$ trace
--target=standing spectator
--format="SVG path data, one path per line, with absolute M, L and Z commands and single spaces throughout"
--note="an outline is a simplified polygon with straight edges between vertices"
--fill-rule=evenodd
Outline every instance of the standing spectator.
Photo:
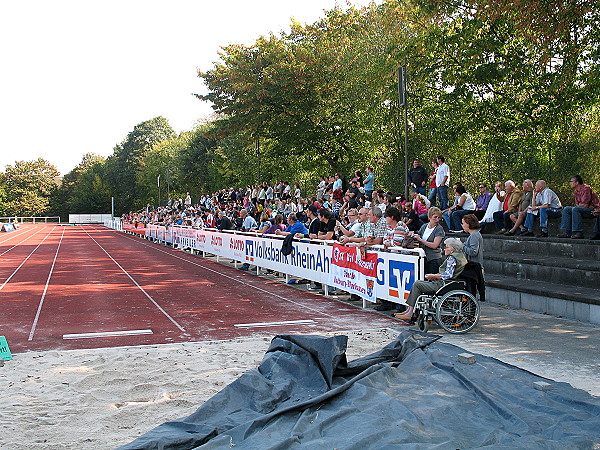
M 366 171 L 367 175 L 364 181 L 364 185 L 365 195 L 370 202 L 372 199 L 372 195 L 374 188 L 374 179 L 373 168 L 369 165 L 366 169 Z
M 437 160 L 438 166 L 436 174 L 436 184 L 437 194 L 439 199 L 440 205 L 440 210 L 446 210 L 448 207 L 448 192 L 450 176 L 450 170 L 449 166 L 445 162 L 445 158 L 442 156 L 437 156 Z
M 502 209 L 493 214 L 493 218 L 496 229 L 496 234 L 504 234 L 511 229 L 512 223 L 510 217 L 513 214 L 518 211 L 521 198 L 521 193 L 512 180 L 507 180 L 505 183 L 505 195 L 496 194 L 498 199 L 502 202 Z
M 186 207 L 190 207 L 192 204 L 192 200 L 189 192 L 187 192 L 186 195 L 185 201 L 185 205 Z
M 533 236 L 533 229 L 535 216 L 539 214 L 541 233 L 538 237 L 548 237 L 547 222 L 549 218 L 557 217 L 561 217 L 562 213 L 562 205 L 556 193 L 548 188 L 545 180 L 537 180 L 535 187 L 532 204 L 528 209 L 527 215 L 525 221 L 525 228 L 528 230 L 520 235 L 523 236 Z
M 295 187 L 293 196 L 296 202 L 298 202 L 301 197 L 301 192 L 300 187 L 298 183 L 295 183 L 294 186 Z
M 567 206 L 563 208 L 562 222 L 560 228 L 565 231 L 557 237 L 564 238 L 583 239 L 583 218 L 589 218 L 593 217 L 592 213 L 595 207 L 600 206 L 600 203 L 597 194 L 593 192 L 590 186 L 583 183 L 583 179 L 580 175 L 576 175 L 570 178 L 570 184 L 574 189 L 575 207 Z
M 433 160 L 431 164 L 432 166 L 432 171 L 430 176 L 430 180 L 429 191 L 428 199 L 430 203 L 430 206 L 435 206 L 436 199 L 437 195 L 437 186 L 436 182 L 437 178 L 437 173 L 438 165 L 437 160 Z
M 468 261 L 477 263 L 481 266 L 483 266 L 483 238 L 481 234 L 478 230 L 480 226 L 476 216 L 473 214 L 467 214 L 462 219 L 462 227 L 464 231 L 468 233 L 468 237 L 463 244 L 463 251 Z
M 334 176 L 333 191 L 338 190 L 342 190 L 342 186 L 343 182 L 339 173 L 336 173 Z
M 325 191 L 327 186 L 327 184 L 324 177 L 320 176 L 319 178 L 319 182 L 317 186 L 317 201 L 322 202 L 324 198 Z
M 413 167 L 409 170 L 408 175 L 408 181 L 413 190 L 423 195 L 426 193 L 426 188 L 428 177 L 427 171 L 424 167 L 420 165 L 420 161 L 416 158 L 413 162 Z

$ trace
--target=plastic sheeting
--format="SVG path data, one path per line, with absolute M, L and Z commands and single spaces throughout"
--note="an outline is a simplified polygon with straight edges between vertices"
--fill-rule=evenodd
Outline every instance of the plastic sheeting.
M 260 366 L 246 373 L 203 404 L 196 412 L 185 418 L 164 423 L 121 449 L 187 449 L 201 446 L 208 449 L 238 448 L 251 449 L 330 448 L 348 449 L 433 448 L 448 449 L 483 448 L 543 448 L 547 449 L 596 448 L 600 445 L 600 399 L 564 383 L 554 382 L 494 359 L 478 355 L 476 363 L 468 365 L 457 362 L 464 349 L 437 341 L 440 337 L 414 331 L 405 331 L 393 342 L 378 352 L 348 363 L 345 356 L 347 337 L 280 335 L 274 338 Z M 535 390 L 534 383 L 540 381 L 550 382 L 550 391 Z

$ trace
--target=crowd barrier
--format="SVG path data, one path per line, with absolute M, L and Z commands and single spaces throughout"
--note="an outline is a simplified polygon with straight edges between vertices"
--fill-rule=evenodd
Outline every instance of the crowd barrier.
M 257 273 L 262 269 L 268 269 L 284 274 L 287 282 L 290 278 L 304 279 L 323 284 L 326 295 L 331 280 L 329 275 L 332 263 L 333 241 L 323 241 L 303 239 L 293 241 L 293 252 L 287 256 L 282 253 L 283 238 L 275 235 L 268 236 L 255 233 L 245 233 L 234 231 L 207 229 L 174 226 L 170 227 L 149 224 L 144 229 L 146 239 L 169 245 L 182 250 L 209 255 L 233 260 L 236 267 L 240 263 L 247 263 L 256 267 Z M 365 300 L 374 301 L 378 298 L 397 303 L 404 303 L 408 296 L 414 281 L 424 279 L 424 271 L 425 255 L 422 249 L 407 249 L 395 247 L 386 250 L 381 246 L 367 247 L 367 253 L 376 253 L 376 296 L 361 295 Z M 140 229 L 119 222 L 120 229 L 132 233 L 138 233 Z M 347 273 L 348 278 L 353 278 L 355 274 Z

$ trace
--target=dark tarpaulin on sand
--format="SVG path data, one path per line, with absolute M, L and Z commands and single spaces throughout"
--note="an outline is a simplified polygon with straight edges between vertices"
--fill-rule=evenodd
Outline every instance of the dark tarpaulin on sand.
M 600 444 L 600 399 L 564 383 L 554 382 L 491 358 L 477 355 L 477 363 L 469 365 L 459 363 L 457 355 L 465 352 L 460 347 L 438 342 L 439 336 L 406 330 L 393 342 L 375 353 L 348 363 L 345 355 L 347 337 L 280 335 L 274 338 L 260 366 L 246 373 L 203 404 L 196 412 L 185 418 L 164 423 L 121 449 L 159 449 L 218 448 L 257 449 L 324 448 L 355 449 L 424 448 L 457 449 L 489 447 L 494 449 L 535 448 L 555 449 L 578 448 L 597 448 Z M 537 381 L 551 382 L 552 390 L 544 392 L 533 388 Z

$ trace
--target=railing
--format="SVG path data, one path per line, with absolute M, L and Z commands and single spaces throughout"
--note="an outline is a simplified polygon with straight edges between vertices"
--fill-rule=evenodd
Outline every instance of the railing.
M 10 223 L 14 223 L 15 221 L 19 223 L 39 223 L 56 222 L 60 223 L 60 216 L 11 216 L 9 217 L 0 217 L 0 222 Z
M 334 241 L 306 239 L 293 239 L 294 252 L 290 255 L 283 255 L 281 251 L 284 237 L 277 235 L 265 235 L 255 232 L 242 232 L 230 230 L 200 229 L 183 226 L 171 226 L 147 225 L 144 229 L 146 239 L 172 246 L 193 253 L 200 253 L 204 256 L 211 255 L 232 260 L 236 268 L 240 262 L 256 266 L 256 272 L 260 274 L 260 269 L 266 269 L 285 274 L 286 282 L 293 278 L 305 279 L 322 284 L 327 295 L 330 268 Z M 367 251 L 377 253 L 377 286 L 376 290 L 378 298 L 397 303 L 404 303 L 415 280 L 424 280 L 424 271 L 425 253 L 421 248 L 407 249 L 400 247 L 392 247 L 385 249 L 381 246 L 368 246 Z M 120 224 L 125 232 L 134 233 L 133 227 L 127 224 Z

